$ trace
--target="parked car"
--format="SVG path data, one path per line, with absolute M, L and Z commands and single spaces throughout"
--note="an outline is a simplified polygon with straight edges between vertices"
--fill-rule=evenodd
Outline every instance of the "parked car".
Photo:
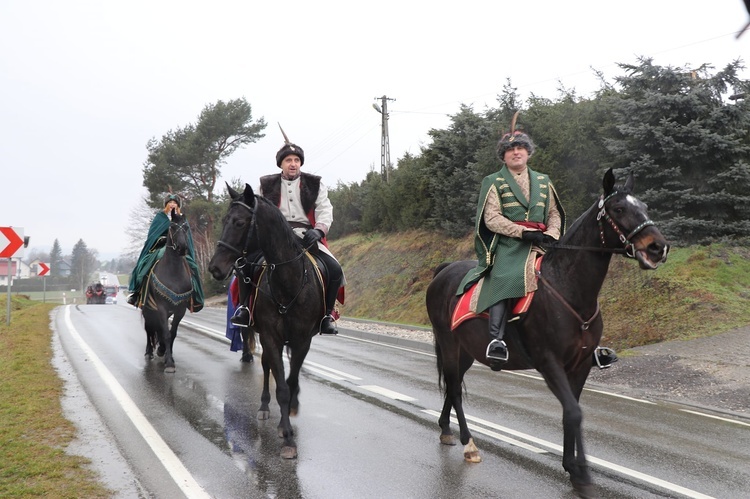
M 118 286 L 105 286 L 104 288 L 106 295 L 106 299 L 105 304 L 117 304 Z

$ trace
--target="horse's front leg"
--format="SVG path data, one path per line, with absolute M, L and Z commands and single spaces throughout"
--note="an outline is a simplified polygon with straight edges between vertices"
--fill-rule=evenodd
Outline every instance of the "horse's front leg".
M 290 364 L 290 373 L 286 380 L 290 391 L 290 400 L 289 404 L 290 416 L 297 416 L 299 409 L 299 394 L 300 390 L 299 385 L 299 375 L 303 364 L 310 347 L 310 340 L 303 345 L 298 347 L 293 352 Z
M 145 356 L 146 360 L 152 360 L 154 357 L 154 348 L 156 347 L 157 339 L 157 334 L 147 323 L 145 328 L 147 340 L 146 348 L 144 356 Z
M 186 311 L 186 307 L 181 307 L 177 309 L 172 317 L 172 322 L 165 339 L 165 372 L 174 373 L 176 369 L 175 365 L 173 348 L 174 350 L 174 344 L 177 334 L 177 330 L 180 322 L 184 316 Z M 167 324 L 169 321 L 167 317 Z
M 278 435 L 284 440 L 281 452 L 281 457 L 285 459 L 293 459 L 297 457 L 297 447 L 293 437 L 293 431 L 291 427 L 290 416 L 290 388 L 285 378 L 285 372 L 281 352 L 276 352 L 273 356 L 270 366 L 276 383 L 276 397 L 280 410 L 281 415 L 278 427 Z
M 261 405 L 258 411 L 257 418 L 260 420 L 266 420 L 270 418 L 270 409 L 269 405 L 271 398 L 269 386 L 270 380 L 270 363 L 273 361 L 270 359 L 271 353 L 271 349 L 264 346 L 261 358 L 261 363 L 263 371 L 263 387 L 261 397 Z
M 584 497 L 591 497 L 593 483 L 588 466 L 583 445 L 582 428 L 583 413 L 577 399 L 580 392 L 580 387 L 572 387 L 569 379 L 561 365 L 556 362 L 550 362 L 544 368 L 539 369 L 548 386 L 561 403 L 563 410 L 563 467 L 569 473 L 571 482 L 578 493 Z

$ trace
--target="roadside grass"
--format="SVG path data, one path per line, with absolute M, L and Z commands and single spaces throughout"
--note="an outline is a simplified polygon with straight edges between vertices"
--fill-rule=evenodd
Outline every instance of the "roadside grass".
M 68 291 L 24 291 L 20 293 L 12 293 L 13 298 L 25 296 L 34 301 L 42 301 L 46 303 L 65 304 L 85 303 L 86 299 L 84 294 L 79 291 L 72 292 Z M 5 299 L 7 301 L 7 294 Z
M 112 494 L 98 482 L 96 474 L 87 467 L 89 460 L 83 457 L 66 454 L 65 448 L 75 437 L 75 426 L 63 416 L 60 399 L 63 393 L 63 385 L 51 363 L 52 351 L 49 313 L 57 304 L 30 301 L 24 296 L 11 296 L 11 323 L 7 326 L 7 294 L 0 294 L 0 428 L 0 497 L 16 497 L 105 498 Z

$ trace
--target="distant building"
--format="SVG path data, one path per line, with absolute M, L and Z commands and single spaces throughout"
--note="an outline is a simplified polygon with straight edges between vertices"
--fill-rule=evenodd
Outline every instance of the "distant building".
M 70 276 L 71 272 L 71 265 L 68 261 L 64 260 L 61 260 L 58 265 L 58 269 L 55 272 L 55 274 L 60 276 L 61 277 L 66 277 Z
M 31 274 L 31 270 L 29 265 L 17 259 L 12 259 L 10 269 L 13 279 L 22 279 L 29 278 Z M 3 258 L 0 262 L 0 285 L 8 286 L 8 260 Z

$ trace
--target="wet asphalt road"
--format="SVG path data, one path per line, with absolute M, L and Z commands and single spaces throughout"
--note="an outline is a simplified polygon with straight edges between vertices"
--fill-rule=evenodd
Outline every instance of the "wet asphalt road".
M 279 457 L 281 442 L 276 431 L 280 411 L 273 398 L 270 421 L 256 420 L 263 375 L 259 364 L 242 364 L 223 338 L 224 312 L 214 308 L 186 316 L 175 343 L 176 374 L 164 374 L 161 359 L 144 360 L 145 336 L 139 311 L 123 304 L 58 307 L 52 320 L 67 361 L 89 399 L 79 397 L 80 406 L 91 402 L 101 420 L 88 426 L 107 426 L 101 433 L 112 440 L 122 458 L 114 464 L 100 463 L 105 483 L 117 491 L 117 497 L 442 498 L 479 497 L 575 497 L 561 463 L 561 406 L 535 373 L 497 374 L 478 364 L 467 374 L 465 408 L 484 462 L 471 465 L 463 461 L 462 446 L 440 446 L 437 414 L 442 405 L 432 346 L 341 329 L 338 337 L 316 337 L 301 376 L 300 412 L 293 422 L 300 457 L 289 462 Z M 666 404 L 653 404 L 589 390 L 582 395 L 585 440 L 598 497 L 743 497 L 750 491 L 750 423 Z M 97 453 L 95 461 L 109 460 Z

